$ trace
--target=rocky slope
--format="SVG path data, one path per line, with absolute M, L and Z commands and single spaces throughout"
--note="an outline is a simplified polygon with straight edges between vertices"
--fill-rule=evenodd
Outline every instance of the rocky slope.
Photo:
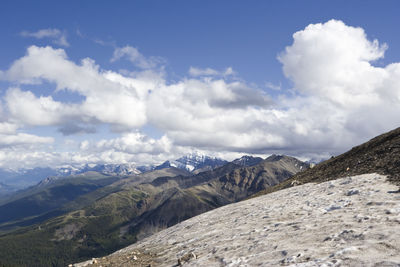
M 200 215 L 169 228 L 109 256 L 74 265 L 74 266 L 143 266 L 148 263 L 154 266 L 239 266 L 384 266 L 400 266 L 400 196 L 397 192 L 397 187 L 386 181 L 386 177 L 376 174 L 367 174 L 360 176 L 348 177 L 318 184 L 309 184 L 298 186 L 245 201 L 228 205 Z

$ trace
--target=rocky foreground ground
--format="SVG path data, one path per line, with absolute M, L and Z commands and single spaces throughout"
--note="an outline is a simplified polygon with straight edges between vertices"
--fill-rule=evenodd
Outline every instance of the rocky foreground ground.
M 387 181 L 385 176 L 374 174 L 367 174 L 334 180 L 318 184 L 309 183 L 248 200 L 225 206 L 197 216 L 153 235 L 141 241 L 104 258 L 95 259 L 73 266 L 248 266 L 400 266 L 400 195 L 398 187 Z

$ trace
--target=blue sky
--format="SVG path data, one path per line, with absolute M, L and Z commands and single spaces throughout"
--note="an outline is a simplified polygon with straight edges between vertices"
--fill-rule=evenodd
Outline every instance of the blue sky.
M 311 23 L 324 22 L 332 18 L 342 20 L 349 25 L 362 27 L 367 30 L 368 36 L 390 43 L 394 48 L 400 43 L 398 35 L 392 33 L 398 21 L 397 16 L 399 5 L 396 1 L 386 1 L 379 3 L 368 1 L 252 1 L 248 4 L 241 1 L 117 1 L 113 5 L 107 1 L 70 1 L 62 3 L 51 1 L 3 1 L 0 20 L 3 26 L 1 40 L 2 46 L 8 48 L 1 51 L 1 66 L 8 66 L 15 57 L 24 54 L 26 46 L 32 44 L 33 40 L 20 38 L 19 33 L 24 30 L 35 31 L 39 29 L 54 28 L 67 31 L 70 46 L 68 56 L 76 61 L 84 57 L 95 58 L 100 65 L 112 68 L 115 64 L 109 64 L 109 58 L 112 48 L 95 45 L 89 41 L 97 39 L 121 46 L 128 44 L 138 47 L 143 54 L 164 57 L 168 60 L 170 70 L 178 75 L 184 75 L 192 64 L 206 67 L 223 68 L 231 65 L 247 80 L 259 83 L 267 79 L 283 78 L 279 62 L 276 61 L 276 55 L 292 41 L 292 34 Z M 389 50 L 385 57 L 393 56 L 394 60 L 400 59 L 399 52 Z M 82 39 L 75 35 L 77 30 L 81 31 L 88 39 Z M 49 44 L 44 41 L 35 44 Z
M 395 1 L 236 1 L 3 1 L 0 10 L 0 76 L 1 118 L 0 166 L 13 168 L 108 162 L 155 163 L 193 151 L 198 151 L 230 159 L 243 154 L 267 155 L 271 153 L 288 154 L 305 158 L 322 158 L 339 153 L 380 133 L 398 126 L 398 111 L 397 64 L 400 60 L 400 40 L 397 32 L 399 4 Z

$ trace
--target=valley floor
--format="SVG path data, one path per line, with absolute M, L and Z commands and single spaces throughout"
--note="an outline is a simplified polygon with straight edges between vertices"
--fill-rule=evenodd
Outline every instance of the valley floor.
M 144 263 L 153 263 L 152 266 L 176 266 L 179 262 L 186 266 L 277 266 L 281 265 L 298 266 L 400 266 L 400 194 L 397 187 L 386 181 L 386 177 L 376 174 L 367 174 L 358 176 L 343 178 L 319 184 L 305 184 L 256 198 L 225 206 L 197 216 L 160 232 L 131 246 L 121 250 L 105 258 L 96 260 L 98 265 L 107 266 L 119 266 L 124 259 L 126 266 L 139 266 Z M 73 266 L 91 265 L 91 261 Z M 134 256 L 141 251 L 141 257 Z M 143 257 L 147 261 L 139 263 Z

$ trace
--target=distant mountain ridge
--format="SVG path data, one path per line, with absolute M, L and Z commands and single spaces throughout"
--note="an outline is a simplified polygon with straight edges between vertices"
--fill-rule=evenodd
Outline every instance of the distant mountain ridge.
M 39 183 L 45 184 L 52 181 L 57 180 L 61 177 L 66 177 L 72 175 L 76 175 L 94 171 L 102 174 L 116 176 L 125 176 L 136 175 L 145 172 L 173 167 L 191 172 L 199 172 L 212 169 L 226 164 L 229 161 L 197 153 L 191 153 L 175 160 L 169 160 L 157 166 L 149 165 L 138 166 L 134 163 L 108 164 L 97 164 L 67 165 L 55 168 L 43 167 L 39 167 L 31 169 L 21 169 L 17 170 L 5 169 L 0 169 L 0 182 L 2 186 L 0 189 L 0 197 L 36 184 Z
M 7 234 L 0 236 L 0 265 L 5 263 L 31 266 L 38 257 L 42 266 L 50 266 L 55 263 L 65 266 L 75 261 L 70 259 L 85 259 L 107 254 L 160 230 L 199 214 L 224 205 L 241 200 L 259 191 L 284 181 L 309 165 L 293 158 L 284 156 L 273 156 L 253 165 L 254 160 L 238 160 L 237 164 L 229 162 L 222 166 L 196 174 L 185 170 L 172 167 L 136 175 L 121 177 L 91 172 L 80 174 L 70 178 L 60 179 L 37 187 L 12 201 L 0 206 L 1 214 L 7 215 L 1 226 L 6 230 L 14 226 L 30 226 Z M 8 252 L 11 249 L 18 254 L 12 259 Z M 25 216 L 17 210 L 24 207 Z M 193 159 L 206 162 L 205 157 Z M 13 260 L 18 258 L 18 264 Z M 28 209 L 26 205 L 33 206 Z M 188 164 L 194 163 L 188 160 Z
M 141 172 L 136 169 L 134 164 L 126 163 L 122 164 L 88 164 L 77 166 L 65 166 L 54 168 L 41 168 L 41 167 L 30 169 L 11 170 L 7 169 L 0 169 L 0 183 L 3 184 L 3 190 L 0 190 L 0 197 L 8 195 L 16 191 L 24 189 L 37 184 L 45 184 L 67 176 L 76 175 L 92 171 L 108 175 L 119 176 L 139 174 Z

